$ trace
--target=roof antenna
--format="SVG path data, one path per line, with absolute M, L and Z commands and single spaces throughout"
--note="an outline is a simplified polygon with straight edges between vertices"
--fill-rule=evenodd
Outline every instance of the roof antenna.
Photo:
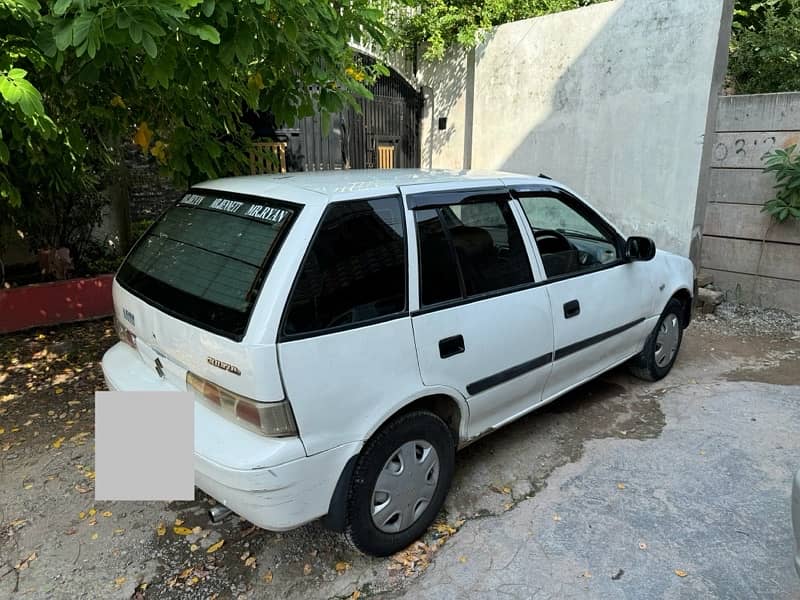
M 541 178 L 549 180 L 551 180 L 553 179 L 549 176 L 543 173 L 540 173 L 539 176 Z

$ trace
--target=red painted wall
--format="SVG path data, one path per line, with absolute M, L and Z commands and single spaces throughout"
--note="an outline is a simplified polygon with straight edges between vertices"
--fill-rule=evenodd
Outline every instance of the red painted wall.
M 111 315 L 113 310 L 111 290 L 113 278 L 113 273 L 92 278 L 78 279 L 31 285 L 8 289 L 0 290 L 0 334 L 36 327 L 78 321 Z

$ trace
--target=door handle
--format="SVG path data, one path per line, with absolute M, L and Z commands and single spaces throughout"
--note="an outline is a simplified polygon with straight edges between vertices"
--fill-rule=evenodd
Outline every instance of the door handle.
M 576 316 L 580 314 L 580 305 L 577 299 L 568 302 L 563 305 L 564 317 L 568 319 Z
M 441 359 L 445 359 L 461 353 L 465 352 L 465 343 L 462 335 L 451 336 L 453 337 L 444 338 L 438 342 L 440 355 Z

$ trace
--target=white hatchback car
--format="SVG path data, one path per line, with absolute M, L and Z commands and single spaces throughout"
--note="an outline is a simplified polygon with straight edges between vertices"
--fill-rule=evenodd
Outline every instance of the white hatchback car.
M 137 243 L 116 275 L 112 294 L 121 341 L 104 354 L 103 368 L 110 390 L 187 390 L 195 394 L 195 485 L 256 525 L 272 530 L 287 530 L 323 516 L 326 526 L 342 532 L 363 552 L 382 556 L 402 549 L 422 534 L 440 510 L 453 476 L 455 451 L 617 365 L 630 361 L 635 373 L 652 381 L 665 376 L 672 366 L 691 313 L 694 268 L 688 259 L 658 251 L 647 237 L 627 237 L 568 189 L 544 177 L 412 170 L 295 173 L 225 179 L 200 184 L 164 213 Z

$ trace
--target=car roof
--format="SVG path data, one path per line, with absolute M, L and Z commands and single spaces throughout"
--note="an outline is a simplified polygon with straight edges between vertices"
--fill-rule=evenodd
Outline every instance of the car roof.
M 395 194 L 401 186 L 408 192 L 413 191 L 412 186 L 420 186 L 421 191 L 431 184 L 454 183 L 461 187 L 466 183 L 477 188 L 517 183 L 554 185 L 550 179 L 497 171 L 472 171 L 417 169 L 377 169 L 303 172 L 223 178 L 195 185 L 194 190 L 211 190 L 229 193 L 272 198 L 305 204 L 324 204 L 334 201 Z

